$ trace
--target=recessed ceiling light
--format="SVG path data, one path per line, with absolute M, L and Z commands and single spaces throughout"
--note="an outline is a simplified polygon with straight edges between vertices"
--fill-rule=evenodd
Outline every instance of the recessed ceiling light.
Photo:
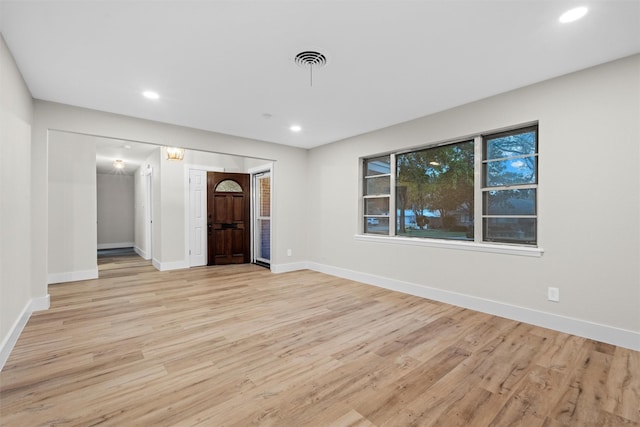
M 561 15 L 559 19 L 560 23 L 567 23 L 575 21 L 585 16 L 588 11 L 588 7 L 579 7 L 569 10 Z
M 119 159 L 117 160 L 115 160 L 113 164 L 114 168 L 119 169 L 124 169 L 125 167 L 124 161 Z
M 302 130 L 301 126 L 297 125 L 292 125 L 290 128 L 291 131 L 294 132 L 300 132 Z
M 151 91 L 145 91 L 144 93 L 143 91 L 143 96 L 149 99 L 153 99 L 154 100 L 159 99 L 159 94 L 155 92 Z

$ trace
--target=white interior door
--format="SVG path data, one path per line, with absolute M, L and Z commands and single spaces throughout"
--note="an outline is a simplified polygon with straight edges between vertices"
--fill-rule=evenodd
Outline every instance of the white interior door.
M 189 258 L 190 266 L 202 266 L 207 264 L 207 221 L 206 217 L 207 213 L 207 174 L 205 170 L 190 169 L 189 174 L 189 186 L 190 224 L 189 228 L 190 240 L 190 245 Z

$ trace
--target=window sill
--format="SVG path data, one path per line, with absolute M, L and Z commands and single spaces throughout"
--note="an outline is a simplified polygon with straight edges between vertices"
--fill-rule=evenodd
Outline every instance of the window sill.
M 535 257 L 541 257 L 545 251 L 541 248 L 520 246 L 470 242 L 451 241 L 438 239 L 429 239 L 406 237 L 398 237 L 370 235 L 356 234 L 353 238 L 358 241 L 417 246 L 447 249 L 452 249 L 501 254 Z

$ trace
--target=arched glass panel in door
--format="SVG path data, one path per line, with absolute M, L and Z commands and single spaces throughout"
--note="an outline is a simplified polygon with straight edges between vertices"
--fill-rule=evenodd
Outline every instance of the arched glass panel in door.
M 243 192 L 242 188 L 237 182 L 233 180 L 228 179 L 220 182 L 219 182 L 215 188 L 215 192 Z

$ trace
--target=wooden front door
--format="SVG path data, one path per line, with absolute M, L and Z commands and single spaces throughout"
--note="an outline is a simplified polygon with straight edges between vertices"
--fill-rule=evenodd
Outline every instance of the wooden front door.
M 208 265 L 216 265 L 248 263 L 250 259 L 250 178 L 249 174 L 214 172 L 207 172 L 207 178 L 208 200 L 207 204 L 208 232 Z

